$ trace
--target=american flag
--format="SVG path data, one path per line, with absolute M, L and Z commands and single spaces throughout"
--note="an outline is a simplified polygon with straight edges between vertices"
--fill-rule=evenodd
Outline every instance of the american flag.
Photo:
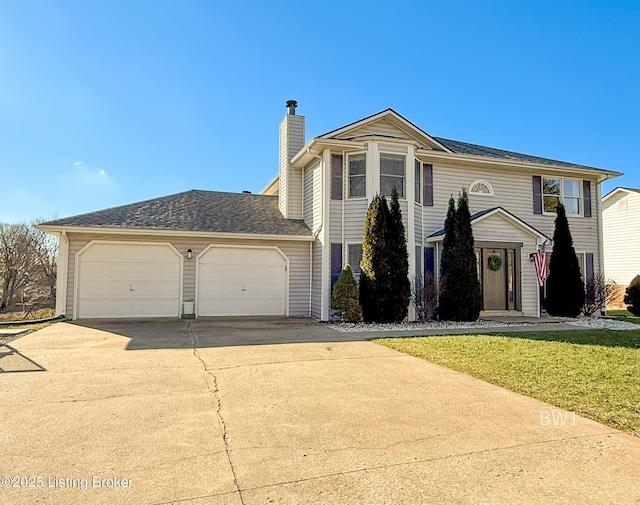
M 539 286 L 543 286 L 547 275 L 546 255 L 545 248 L 544 244 L 538 247 L 538 251 L 532 255 L 532 257 L 535 267 Z

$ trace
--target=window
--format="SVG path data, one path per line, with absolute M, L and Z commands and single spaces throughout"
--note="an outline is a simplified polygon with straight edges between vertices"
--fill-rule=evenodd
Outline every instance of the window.
M 415 198 L 415 202 L 421 203 L 421 191 L 422 187 L 421 182 L 421 164 L 419 160 L 415 159 L 414 162 L 414 184 Z
M 483 180 L 476 180 L 470 184 L 468 193 L 471 195 L 491 196 L 495 195 L 494 194 L 493 190 L 490 184 Z
M 366 197 L 366 157 L 365 153 L 361 153 L 348 156 L 349 184 L 349 198 Z
M 399 198 L 404 198 L 405 192 L 405 156 L 401 155 L 385 154 L 380 155 L 380 194 L 387 197 L 391 196 L 392 190 L 395 187 L 398 192 Z
M 362 244 L 348 244 L 348 263 L 354 275 L 358 276 L 361 272 L 360 264 L 362 257 Z
M 415 275 L 416 279 L 421 277 L 423 276 L 422 259 L 422 247 L 418 245 L 416 246 L 415 247 Z
M 580 215 L 581 186 L 580 181 L 576 180 L 556 178 L 542 178 L 542 187 L 543 209 L 544 213 L 555 213 L 559 202 L 564 204 L 567 215 Z
M 340 154 L 332 154 L 331 159 L 331 198 L 333 199 L 342 200 L 342 168 L 343 156 Z

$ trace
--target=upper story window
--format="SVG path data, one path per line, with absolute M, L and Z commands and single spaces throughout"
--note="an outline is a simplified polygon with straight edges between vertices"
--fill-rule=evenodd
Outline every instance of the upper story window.
M 415 202 L 421 203 L 422 184 L 421 181 L 422 168 L 421 163 L 418 159 L 414 159 L 414 186 Z
M 542 177 L 542 184 L 543 210 L 546 213 L 555 213 L 559 202 L 564 204 L 567 215 L 580 215 L 581 185 L 579 180 L 556 178 L 550 178 Z
M 392 190 L 395 187 L 398 192 L 399 198 L 405 198 L 405 156 L 392 154 L 381 153 L 380 158 L 380 194 L 387 197 L 391 196 Z
M 348 156 L 349 195 L 349 198 L 366 197 L 366 157 L 365 153 L 360 153 L 358 154 L 353 154 Z
M 483 180 L 475 180 L 470 184 L 468 192 L 471 195 L 494 196 L 493 190 L 490 184 Z

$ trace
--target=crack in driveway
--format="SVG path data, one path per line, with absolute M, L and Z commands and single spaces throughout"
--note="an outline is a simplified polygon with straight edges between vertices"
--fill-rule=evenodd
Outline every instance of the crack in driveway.
M 222 404 L 216 376 L 213 373 L 207 366 L 206 362 L 202 358 L 199 353 L 195 336 L 193 331 L 189 322 L 187 322 L 187 329 L 193 341 L 193 351 L 194 355 L 200 362 L 202 366 L 203 374 L 207 374 L 211 377 L 213 388 L 210 385 L 209 381 L 205 378 L 208 390 L 213 401 L 216 415 L 222 435 L 226 455 L 229 463 L 233 478 L 233 482 L 239 497 L 241 504 L 245 503 L 242 495 L 242 491 L 238 483 L 235 468 L 231 457 L 228 437 L 227 432 L 226 423 L 221 411 Z

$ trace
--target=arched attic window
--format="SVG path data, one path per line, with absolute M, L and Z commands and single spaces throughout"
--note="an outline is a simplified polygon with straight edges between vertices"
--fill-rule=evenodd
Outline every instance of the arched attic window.
M 490 196 L 494 196 L 494 192 L 490 184 L 483 180 L 474 180 L 469 186 L 468 194 L 471 195 Z

